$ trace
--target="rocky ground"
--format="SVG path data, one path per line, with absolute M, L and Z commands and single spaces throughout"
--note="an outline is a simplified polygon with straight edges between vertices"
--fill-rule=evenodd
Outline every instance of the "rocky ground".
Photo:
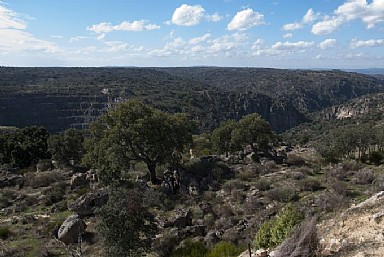
M 146 203 L 156 215 L 159 228 L 154 251 L 150 256 L 166 256 L 181 242 L 188 237 L 203 241 L 208 247 L 220 241 L 228 241 L 242 246 L 253 240 L 258 229 L 263 222 L 274 217 L 290 201 L 307 217 L 318 216 L 319 256 L 383 256 L 383 226 L 382 221 L 384 201 L 383 193 L 377 194 L 384 185 L 383 167 L 363 165 L 355 162 L 345 162 L 335 165 L 323 165 L 313 149 L 299 148 L 289 152 L 285 163 L 280 164 L 268 159 L 262 159 L 260 163 L 255 163 L 248 159 L 221 160 L 216 157 L 196 158 L 185 163 L 185 167 L 180 173 L 180 189 L 175 194 L 165 182 L 160 188 L 152 187 L 141 181 Z M 92 171 L 85 172 L 67 169 L 61 170 L 14 172 L 2 173 L 0 181 L 1 192 L 0 199 L 0 256 L 70 256 L 82 252 L 82 256 L 101 256 L 100 240 L 96 230 L 95 210 L 108 200 L 108 190 L 99 186 Z M 366 200 L 376 194 L 376 200 Z M 82 244 L 77 244 L 80 232 Z M 135 180 L 138 176 L 139 171 L 135 173 Z M 263 256 L 261 250 L 257 256 Z

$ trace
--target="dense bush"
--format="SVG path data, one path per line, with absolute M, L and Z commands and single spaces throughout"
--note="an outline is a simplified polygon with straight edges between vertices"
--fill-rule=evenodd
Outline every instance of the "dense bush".
M 243 250 L 241 247 L 237 247 L 237 246 L 231 243 L 227 242 L 221 242 L 217 244 L 211 249 L 209 251 L 206 255 L 206 257 L 235 257 L 239 255 Z
M 292 204 L 288 204 L 285 208 L 280 211 L 276 219 L 269 220 L 263 223 L 260 227 L 259 231 L 258 231 L 254 240 L 254 245 L 256 249 L 274 247 L 278 245 L 283 242 L 283 240 L 287 238 L 291 232 L 292 228 L 300 222 L 303 218 L 302 214 L 296 210 Z
M 308 177 L 300 181 L 299 182 L 299 183 L 301 190 L 306 191 L 316 191 L 321 189 L 321 184 L 319 180 L 315 178 L 309 177 Z
M 271 187 L 271 181 L 269 179 L 265 178 L 260 178 L 255 184 L 256 188 L 261 191 L 266 191 L 270 189 Z

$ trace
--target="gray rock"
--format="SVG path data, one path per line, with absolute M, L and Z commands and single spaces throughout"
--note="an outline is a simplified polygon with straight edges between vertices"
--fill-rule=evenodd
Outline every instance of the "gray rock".
M 76 213 L 80 216 L 86 216 L 94 214 L 95 209 L 101 207 L 107 203 L 109 197 L 109 193 L 108 189 L 105 188 L 95 192 L 88 193 L 82 196 L 69 206 L 68 209 Z
M 66 244 L 74 243 L 78 242 L 79 235 L 80 235 L 85 232 L 86 227 L 87 227 L 84 221 L 80 219 L 78 215 L 71 215 L 66 219 L 60 227 L 57 234 L 58 235 L 58 239 Z

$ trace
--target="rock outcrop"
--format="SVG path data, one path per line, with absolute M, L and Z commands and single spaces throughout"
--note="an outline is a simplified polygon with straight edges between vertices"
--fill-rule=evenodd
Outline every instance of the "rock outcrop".
M 100 191 L 88 193 L 84 195 L 79 198 L 73 203 L 69 205 L 68 209 L 76 213 L 80 216 L 86 216 L 94 214 L 96 208 L 100 207 L 107 203 L 107 202 L 109 198 L 109 190 L 107 189 L 101 189 Z
M 66 244 L 74 243 L 78 242 L 79 235 L 83 234 L 84 233 L 87 226 L 86 225 L 84 221 L 80 219 L 78 215 L 71 215 L 66 219 L 60 227 L 58 231 L 57 236 L 58 240 L 59 240 Z

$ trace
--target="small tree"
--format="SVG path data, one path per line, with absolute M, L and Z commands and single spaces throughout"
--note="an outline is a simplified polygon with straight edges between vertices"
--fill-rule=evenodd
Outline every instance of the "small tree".
M 60 164 L 69 165 L 72 160 L 74 164 L 79 164 L 81 160 L 84 153 L 84 139 L 83 132 L 79 130 L 71 128 L 64 131 L 64 133 L 56 135 L 51 135 L 48 139 L 48 149 L 52 156 L 52 158 Z
M 99 222 L 97 228 L 101 236 L 105 256 L 112 257 L 135 257 L 142 256 L 143 254 L 151 249 L 151 245 L 156 234 L 157 228 L 153 215 L 142 204 L 143 201 L 141 193 L 136 189 L 114 188 L 112 187 L 110 191 L 109 199 L 106 205 L 100 208 L 98 212 Z
M 215 129 L 212 133 L 212 137 L 211 137 L 214 148 L 217 152 L 222 154 L 223 152 L 228 158 L 228 154 L 233 150 L 234 150 L 234 146 L 232 140 L 232 134 L 234 130 L 238 128 L 238 123 L 234 120 L 229 120 L 220 124 L 220 126 Z
M 120 178 L 120 172 L 129 168 L 132 161 L 137 161 L 144 162 L 147 166 L 150 176 L 151 182 L 157 185 L 158 181 L 156 174 L 156 165 L 169 163 L 175 155 L 174 152 L 182 152 L 185 146 L 192 143 L 192 136 L 193 124 L 185 114 L 169 114 L 145 105 L 135 100 L 130 100 L 120 104 L 106 114 L 102 116 L 94 123 L 90 126 L 91 137 L 86 143 L 87 153 L 85 157 L 85 162 L 101 171 L 100 177 L 105 183 L 109 183 L 113 180 Z
M 250 145 L 253 151 L 254 152 L 266 150 L 269 148 L 269 144 L 275 141 L 276 137 L 271 128 L 269 123 L 263 119 L 262 119 L 260 115 L 255 113 L 244 116 L 239 122 L 239 127 L 235 133 L 236 137 L 233 137 L 232 144 L 243 146 Z

